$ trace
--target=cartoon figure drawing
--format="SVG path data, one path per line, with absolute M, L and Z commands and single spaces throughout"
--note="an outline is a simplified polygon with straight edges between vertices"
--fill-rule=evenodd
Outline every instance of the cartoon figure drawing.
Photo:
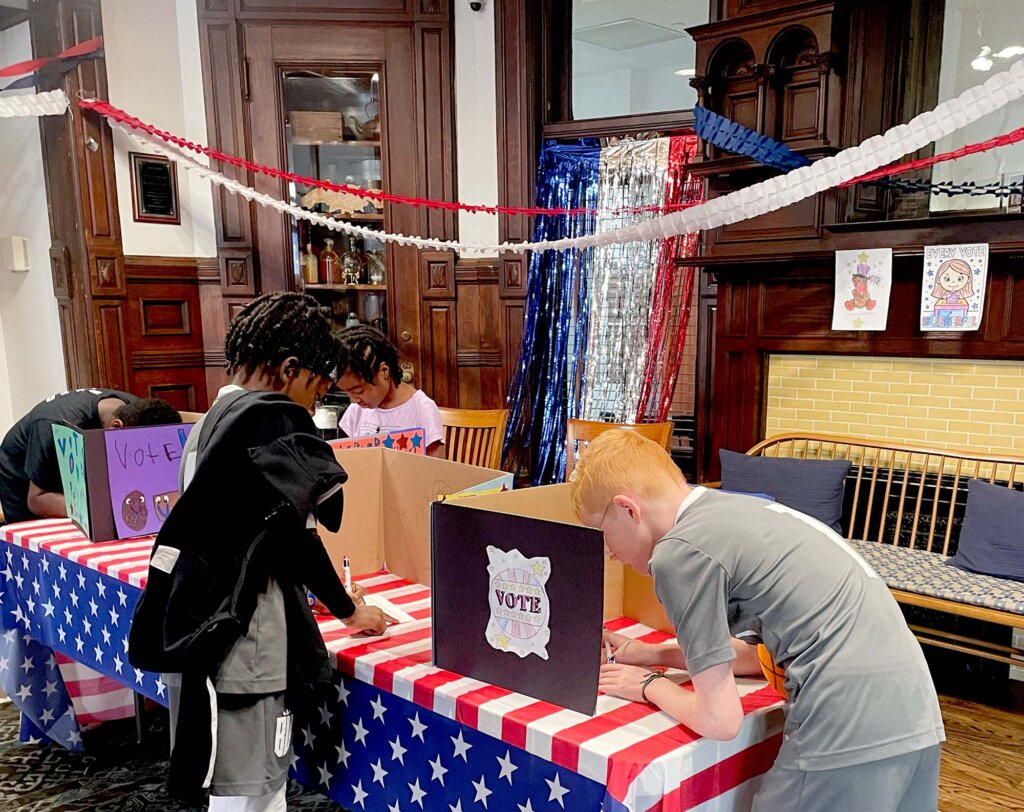
M 153 496 L 153 504 L 156 516 L 160 522 L 166 521 L 170 511 L 178 501 L 179 495 L 179 491 L 167 492 L 169 493 L 158 494 Z
M 848 311 L 859 309 L 873 310 L 877 303 L 870 295 L 868 283 L 870 268 L 866 261 L 868 255 L 860 254 L 861 262 L 856 266 L 856 270 L 852 276 L 852 298 L 844 302 L 845 306 Z
M 127 494 L 122 503 L 122 516 L 126 525 L 133 530 L 140 531 L 146 526 L 148 519 L 148 509 L 146 505 L 145 497 L 141 491 L 134 490 Z
M 968 314 L 970 298 L 974 296 L 972 277 L 972 269 L 967 261 L 960 259 L 951 259 L 942 263 L 937 270 L 936 278 L 931 295 L 935 300 L 934 312 L 937 323 L 958 326 L 964 323 Z

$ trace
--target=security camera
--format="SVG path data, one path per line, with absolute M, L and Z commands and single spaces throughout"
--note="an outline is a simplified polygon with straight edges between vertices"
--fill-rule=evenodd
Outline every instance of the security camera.
M 477 12 L 481 11 L 484 3 L 480 0 L 469 0 L 469 5 L 472 11 Z

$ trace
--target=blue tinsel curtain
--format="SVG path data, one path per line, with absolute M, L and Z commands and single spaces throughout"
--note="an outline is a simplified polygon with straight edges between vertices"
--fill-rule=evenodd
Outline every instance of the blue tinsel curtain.
M 590 251 L 532 252 L 529 257 L 525 322 L 519 364 L 510 385 L 507 402 L 510 413 L 503 454 L 504 468 L 519 472 L 532 462 L 532 480 L 535 485 L 558 481 L 564 472 L 566 418 L 577 414 L 573 384 L 587 332 L 586 270 Z M 545 142 L 540 156 L 536 191 L 537 207 L 571 209 L 596 207 L 600 150 L 597 139 L 586 139 L 573 143 Z M 556 239 L 594 233 L 594 217 L 585 215 L 543 216 L 538 216 L 533 240 Z M 531 447 L 536 452 L 532 461 L 529 457 Z

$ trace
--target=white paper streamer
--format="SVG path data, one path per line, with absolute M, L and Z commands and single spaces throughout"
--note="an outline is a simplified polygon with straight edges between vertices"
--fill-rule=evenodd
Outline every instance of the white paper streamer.
M 474 244 L 376 231 L 307 211 L 257 191 L 196 162 L 178 148 L 110 118 L 111 125 L 120 128 L 191 171 L 232 192 L 298 218 L 324 225 L 331 229 L 389 242 L 438 250 L 500 252 L 563 250 L 658 239 L 701 231 L 749 219 L 786 206 L 880 168 L 935 141 L 1024 96 L 1024 59 L 1001 73 L 901 125 L 832 156 L 693 207 L 603 233 L 555 240 L 496 244 Z
M 7 96 L 0 97 L 0 118 L 33 117 L 62 114 L 69 108 L 69 100 L 62 90 L 54 90 L 42 93 Z

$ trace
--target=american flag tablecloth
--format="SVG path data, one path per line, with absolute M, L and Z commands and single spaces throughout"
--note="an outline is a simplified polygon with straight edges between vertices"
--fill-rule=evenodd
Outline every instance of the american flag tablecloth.
M 738 737 L 728 743 L 703 739 L 652 707 L 602 695 L 594 718 L 430 666 L 430 590 L 383 571 L 357 579 L 371 592 L 380 593 L 407 611 L 415 620 L 393 627 L 387 637 L 371 639 L 353 635 L 336 618 L 320 617 L 320 628 L 339 673 L 336 685 L 316 698 L 315 710 L 296 723 L 294 775 L 350 809 L 436 809 L 442 812 L 464 812 L 481 807 L 491 812 L 539 812 L 543 809 L 733 810 L 746 808 L 758 776 L 771 767 L 781 741 L 782 702 L 761 680 L 738 680 L 746 717 Z M 0 571 L 4 628 L 35 638 L 77 658 L 79 662 L 166 704 L 166 689 L 158 676 L 131 669 L 124 655 L 129 617 L 144 583 L 152 539 L 91 544 L 68 523 L 52 520 L 0 528 L 10 572 Z M 624 618 L 607 623 L 608 628 L 651 643 L 672 638 Z M 42 556 L 33 569 L 30 555 Z

